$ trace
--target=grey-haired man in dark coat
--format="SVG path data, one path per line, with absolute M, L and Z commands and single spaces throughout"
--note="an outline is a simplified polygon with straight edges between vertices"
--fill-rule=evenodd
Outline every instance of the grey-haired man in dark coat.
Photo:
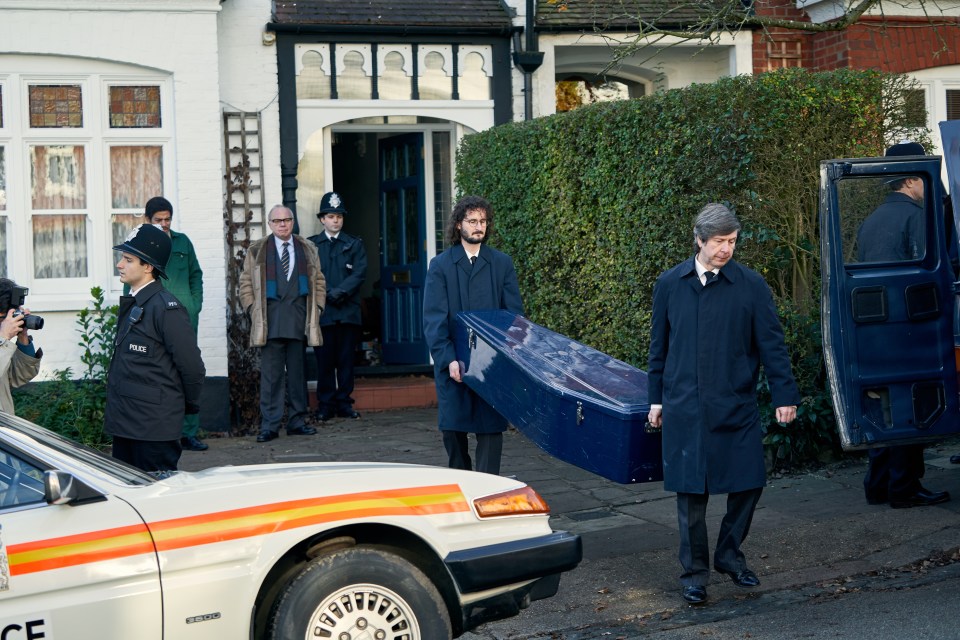
M 794 420 L 800 399 L 772 295 L 762 276 L 732 260 L 740 228 L 739 221 L 726 205 L 707 204 L 699 213 L 694 226 L 695 256 L 661 274 L 654 287 L 649 372 L 650 423 L 663 429 L 664 489 L 677 492 L 682 594 L 687 603 L 698 604 L 706 602 L 710 568 L 705 512 L 710 494 L 728 494 L 726 514 L 720 527 L 713 567 L 731 578 L 739 587 L 759 586 L 758 577 L 749 569 L 740 546 L 748 534 L 754 511 L 766 481 L 760 418 L 756 393 L 760 363 L 764 366 L 779 423 Z

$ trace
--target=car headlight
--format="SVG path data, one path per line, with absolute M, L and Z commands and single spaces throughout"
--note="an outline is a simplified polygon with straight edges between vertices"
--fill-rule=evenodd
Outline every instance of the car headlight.
M 475 499 L 474 504 L 478 516 L 482 518 L 495 517 L 509 515 L 539 514 L 548 514 L 550 510 L 546 502 L 535 490 L 528 486 L 519 488 Z

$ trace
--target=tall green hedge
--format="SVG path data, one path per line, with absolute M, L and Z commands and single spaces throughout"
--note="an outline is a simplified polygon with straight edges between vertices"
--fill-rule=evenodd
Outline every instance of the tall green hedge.
M 700 206 L 713 200 L 732 203 L 744 226 L 736 258 L 765 275 L 778 300 L 804 401 L 799 423 L 788 433 L 772 425 L 767 439 L 777 457 L 792 463 L 812 456 L 831 439 L 830 409 L 824 391 L 819 331 L 819 246 L 817 220 L 819 164 L 822 159 L 881 155 L 886 142 L 917 131 L 906 126 L 916 114 L 905 113 L 911 81 L 902 76 L 866 71 L 811 72 L 788 70 L 754 76 L 739 76 L 626 101 L 603 103 L 527 122 L 504 125 L 465 138 L 457 158 L 458 191 L 486 196 L 495 208 L 495 233 L 492 243 L 514 257 L 528 317 L 537 322 L 639 367 L 646 368 L 653 283 L 662 271 L 693 254 L 692 221 Z

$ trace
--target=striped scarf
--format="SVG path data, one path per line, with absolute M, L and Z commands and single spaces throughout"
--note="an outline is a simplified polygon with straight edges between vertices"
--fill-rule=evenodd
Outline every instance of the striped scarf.
M 266 297 L 270 300 L 279 300 L 277 280 L 279 257 L 272 235 L 270 240 L 266 244 Z M 290 242 L 294 250 L 296 273 L 299 296 L 307 296 L 309 292 L 309 282 L 307 270 L 307 263 L 302 246 L 291 236 Z

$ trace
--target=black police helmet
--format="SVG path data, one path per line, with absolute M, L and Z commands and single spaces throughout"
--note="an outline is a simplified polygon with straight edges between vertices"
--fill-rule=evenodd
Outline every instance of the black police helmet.
M 343 215 L 347 213 L 342 200 L 338 193 L 334 192 L 328 192 L 322 196 L 319 211 L 316 217 L 321 218 L 325 215 L 331 213 Z
M 167 279 L 164 269 L 170 257 L 172 244 L 167 234 L 155 225 L 145 223 L 139 225 L 130 232 L 123 244 L 114 246 L 113 249 L 134 255 L 152 266 L 160 278 Z

